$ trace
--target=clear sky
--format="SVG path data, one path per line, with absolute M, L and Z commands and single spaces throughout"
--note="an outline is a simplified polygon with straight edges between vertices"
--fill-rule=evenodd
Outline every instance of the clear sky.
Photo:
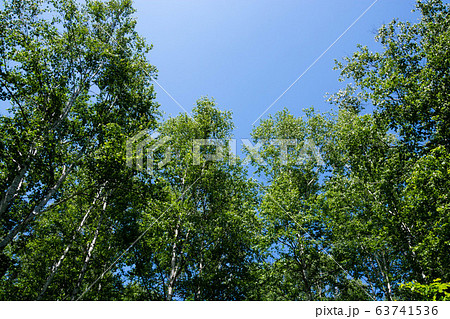
M 136 14 L 138 20 L 137 29 L 154 47 L 147 58 L 159 69 L 158 82 L 186 109 L 190 111 L 199 97 L 206 95 L 215 98 L 220 108 L 233 111 L 236 138 L 248 138 L 253 123 L 268 106 L 281 94 L 375 1 L 373 0 L 154 0 L 135 0 Z M 266 115 L 275 113 L 285 107 L 297 115 L 302 115 L 301 109 L 313 106 L 320 111 L 329 111 L 331 107 L 324 99 L 326 92 L 335 92 L 344 85 L 338 82 L 338 72 L 332 70 L 334 61 L 355 52 L 358 42 L 378 51 L 379 47 L 374 41 L 375 31 L 384 23 L 388 23 L 394 18 L 413 21 L 417 20 L 417 14 L 411 14 L 415 0 L 380 0 L 275 104 Z M 156 86 L 157 99 L 167 116 L 175 116 L 183 110 L 160 88 Z M 0 113 L 5 115 L 5 103 L 0 103 Z
M 191 110 L 196 100 L 203 95 L 214 97 L 220 108 L 233 111 L 236 138 L 247 138 L 252 128 L 252 124 L 269 105 L 281 94 L 370 6 L 375 0 L 188 0 L 135 0 L 138 31 L 155 47 L 149 54 L 149 61 L 159 69 L 158 81 L 186 110 Z M 350 55 L 355 51 L 357 43 L 367 45 L 375 51 L 381 49 L 374 41 L 375 31 L 383 24 L 388 23 L 394 18 L 402 20 L 417 21 L 417 13 L 411 13 L 415 0 L 379 0 L 265 115 L 272 114 L 286 107 L 295 115 L 302 115 L 302 109 L 312 106 L 320 111 L 328 111 L 332 106 L 325 102 L 324 94 L 335 92 L 344 85 L 337 81 L 339 73 L 333 70 L 334 60 Z M 174 116 L 183 110 L 156 85 L 157 99 L 168 116 Z

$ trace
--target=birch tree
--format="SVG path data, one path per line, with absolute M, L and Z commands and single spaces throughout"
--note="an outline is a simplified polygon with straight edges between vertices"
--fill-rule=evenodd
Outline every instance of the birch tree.
M 254 239 L 258 236 L 257 229 L 258 221 L 255 210 L 256 191 L 254 182 L 248 177 L 244 168 L 229 151 L 228 143 L 231 138 L 232 121 L 230 113 L 218 109 L 213 101 L 205 98 L 199 100 L 191 118 L 186 113 L 168 120 L 159 129 L 160 136 L 171 137 L 164 147 L 170 148 L 172 155 L 170 162 L 155 171 L 154 181 L 162 190 L 158 198 L 149 203 L 143 215 L 142 231 L 148 231 L 134 251 L 132 276 L 147 292 L 146 299 L 221 300 L 232 300 L 245 299 L 248 293 L 246 287 L 252 283 L 250 269 L 256 254 Z M 199 148 L 199 162 L 195 165 L 195 139 L 205 140 L 216 139 L 220 146 L 206 145 Z M 224 147 L 223 157 L 215 161 L 207 160 L 208 155 L 216 154 L 218 146 Z M 163 159 L 164 150 L 160 150 L 159 160 Z
M 372 175 L 371 186 L 364 181 L 367 194 L 372 200 L 373 207 L 382 212 L 385 223 L 382 233 L 387 235 L 386 244 L 393 248 L 402 261 L 400 266 L 402 280 L 413 280 L 425 285 L 432 284 L 435 279 L 449 280 L 448 257 L 449 228 L 448 217 L 448 191 L 444 189 L 448 183 L 449 122 L 450 52 L 448 44 L 450 37 L 450 7 L 448 3 L 439 0 L 417 1 L 416 8 L 420 15 L 419 21 L 415 23 L 395 21 L 381 27 L 376 39 L 384 47 L 380 53 L 371 52 L 368 47 L 360 47 L 358 51 L 338 64 L 343 79 L 350 79 L 354 85 L 340 92 L 335 100 L 342 107 L 349 107 L 359 112 L 366 105 L 373 106 L 375 126 L 389 128 L 397 136 L 397 142 L 386 145 L 382 142 L 377 149 L 385 153 L 378 161 L 359 159 L 366 167 L 366 173 L 354 167 L 362 175 Z
M 32 226 L 50 206 L 73 194 L 63 191 L 63 186 L 71 176 L 84 165 L 92 165 L 89 161 L 104 144 L 108 134 L 115 133 L 118 140 L 124 141 L 125 137 L 140 128 L 153 126 L 157 104 L 153 102 L 154 93 L 150 80 L 156 69 L 147 62 L 145 55 L 150 48 L 136 33 L 131 1 L 87 1 L 82 5 L 70 0 L 40 1 L 12 1 L 5 1 L 0 13 L 0 66 L 1 98 L 10 104 L 8 115 L 0 117 L 0 146 L 2 150 L 0 161 L 0 218 L 2 226 L 0 230 L 1 271 L 2 277 L 14 261 L 10 257 L 16 254 L 17 240 L 24 241 L 32 232 Z

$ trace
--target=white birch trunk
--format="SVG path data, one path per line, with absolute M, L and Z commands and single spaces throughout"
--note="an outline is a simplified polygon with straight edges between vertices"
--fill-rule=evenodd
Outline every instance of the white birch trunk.
M 180 220 L 179 218 L 175 229 L 174 240 L 174 242 L 172 248 L 171 266 L 171 270 L 169 278 L 168 288 L 167 299 L 168 301 L 172 300 L 174 291 L 175 284 L 178 274 L 179 266 L 178 268 L 177 259 L 177 242 L 179 234 L 180 224 Z
M 83 149 L 77 156 L 74 162 L 69 166 L 64 165 L 62 172 L 60 177 L 54 186 L 50 189 L 48 191 L 44 198 L 40 201 L 23 221 L 18 225 L 13 228 L 8 234 L 8 235 L 3 238 L 0 243 L 0 251 L 2 251 L 26 225 L 38 215 L 39 215 L 44 208 L 50 200 L 60 187 L 72 169 L 77 160 L 80 158 L 83 153 Z
M 71 300 L 75 300 L 75 297 L 78 292 L 85 275 L 88 265 L 91 259 L 93 250 L 97 241 L 103 217 L 103 214 L 99 219 L 97 227 L 95 231 L 94 236 L 90 244 L 89 244 L 85 259 L 79 276 L 75 287 L 72 293 Z M 106 207 L 106 201 L 104 201 L 103 208 L 103 212 L 105 211 Z
M 49 276 L 48 276 L 46 281 L 37 299 L 37 301 L 41 299 L 48 288 L 62 263 L 75 241 L 78 234 L 86 223 L 87 219 L 95 205 L 98 198 L 103 190 L 103 187 L 97 194 L 92 203 L 83 217 L 76 231 L 73 235 L 70 243 L 67 245 L 59 259 L 53 265 Z

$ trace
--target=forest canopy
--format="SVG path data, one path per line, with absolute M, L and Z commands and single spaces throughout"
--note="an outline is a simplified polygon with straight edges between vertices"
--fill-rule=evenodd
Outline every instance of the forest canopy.
M 0 98 L 9 105 L 8 113 L 0 118 L 0 300 L 450 300 L 450 5 L 440 0 L 417 1 L 416 8 L 421 17 L 416 23 L 396 21 L 380 27 L 375 39 L 383 48 L 376 52 L 365 46 L 337 62 L 343 88 L 328 98 L 338 111 L 325 113 L 306 108 L 304 117 L 296 117 L 288 109 L 266 116 L 255 126 L 245 152 L 246 158 L 240 158 L 232 152 L 234 140 L 232 112 L 219 107 L 213 98 L 199 97 L 192 113 L 164 119 L 153 88 L 158 69 L 147 61 L 152 48 L 137 32 L 132 0 L 95 1 L 53 0 L 29 1 L 5 0 L 0 11 Z

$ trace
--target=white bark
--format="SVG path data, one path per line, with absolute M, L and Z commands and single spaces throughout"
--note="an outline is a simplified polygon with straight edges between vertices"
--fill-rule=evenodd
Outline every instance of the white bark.
M 203 269 L 204 268 L 203 257 L 203 252 L 201 252 L 201 254 L 199 265 L 199 273 L 198 275 L 199 279 L 201 278 Z M 198 285 L 197 284 L 196 300 L 200 300 L 201 294 L 201 288 L 200 281 Z M 203 250 L 203 241 L 201 244 L 201 251 Z
M 68 102 L 66 104 L 61 115 L 55 122 L 49 130 L 42 135 L 41 135 L 39 139 L 33 143 L 29 152 L 26 162 L 27 162 L 33 157 L 37 154 L 37 149 L 36 145 L 43 142 L 51 132 L 55 130 L 63 121 L 67 116 L 69 112 L 72 108 L 76 100 L 80 94 L 84 86 L 83 82 L 72 95 Z M 8 188 L 4 196 L 0 202 L 0 217 L 5 213 L 12 199 L 16 197 L 23 183 L 25 175 L 29 168 L 29 165 L 24 165 L 19 171 L 19 172 L 13 180 L 11 184 Z M 100 71 L 101 64 L 95 72 L 88 79 L 89 83 L 95 75 Z
M 0 217 L 5 213 L 11 202 L 18 195 L 20 190 L 22 186 L 27 172 L 29 168 L 27 164 L 22 167 L 21 168 L 19 163 L 19 171 L 13 180 L 10 186 L 8 187 L 6 192 L 0 203 Z M 26 163 L 32 157 L 36 155 L 38 149 L 33 145 L 30 149 L 27 156 Z
M 175 229 L 174 240 L 174 242 L 172 248 L 171 266 L 171 270 L 169 278 L 168 288 L 167 299 L 168 301 L 172 300 L 174 291 L 175 283 L 178 276 L 179 270 L 179 266 L 177 263 L 177 242 L 179 234 L 180 226 L 180 220 L 179 218 Z
M 417 260 L 417 256 L 414 250 L 412 245 L 411 238 L 415 238 L 410 228 L 402 221 L 401 221 L 400 225 L 402 230 L 407 234 L 406 238 L 408 245 L 409 250 L 411 254 L 413 260 L 416 264 L 420 270 L 421 275 L 424 280 L 426 277 L 422 267 L 418 261 Z M 383 205 L 384 204 L 380 201 L 379 201 L 375 194 L 374 194 L 367 189 L 367 190 L 372 197 L 381 205 Z M 388 209 L 388 213 L 393 216 L 397 216 L 396 212 L 392 211 L 393 210 Z
M 384 287 L 383 289 L 385 293 L 387 300 L 392 301 L 392 291 L 387 268 L 384 257 L 383 258 L 383 262 L 380 261 L 380 260 L 375 253 L 374 257 L 380 271 L 379 271 L 381 275 L 384 279 Z
M 103 60 L 96 69 L 92 70 L 92 73 L 87 75 L 85 79 L 80 81 L 81 82 L 73 93 L 63 109 L 60 116 L 53 124 L 48 131 L 43 133 L 39 139 L 32 144 L 28 157 L 26 161 L 27 162 L 34 156 L 37 154 L 37 145 L 45 140 L 51 132 L 58 128 L 67 116 L 81 93 L 85 87 L 90 85 L 91 82 L 100 71 L 104 64 Z M 0 218 L 5 213 L 9 204 L 14 197 L 16 197 L 23 183 L 25 175 L 29 168 L 29 165 L 24 165 L 19 171 L 18 175 L 13 180 L 13 181 L 6 191 L 5 195 L 0 202 Z M 7 235 L 8 242 L 4 246 L 3 240 L 0 246 L 0 252 L 11 241 Z M 113 38 L 113 33 L 110 33 L 107 43 Z M 113 31 L 115 29 L 116 23 L 114 20 L 112 27 Z
M 34 208 L 23 221 L 12 229 L 8 234 L 0 243 L 0 251 L 2 251 L 14 238 L 28 223 L 41 213 L 43 209 L 47 204 L 60 187 L 72 169 L 74 165 L 81 156 L 83 152 L 81 150 L 77 157 L 71 165 L 69 166 L 64 165 L 62 172 L 60 177 L 53 187 L 49 189 L 44 197 Z
M 40 300 L 48 288 L 62 263 L 65 258 L 70 250 L 76 239 L 77 235 L 81 230 L 86 223 L 87 219 L 95 205 L 97 200 L 103 189 L 102 187 L 94 199 L 93 202 L 82 219 L 82 220 L 73 235 L 71 241 L 65 248 L 60 258 L 56 261 L 52 267 L 50 274 L 47 279 L 37 299 Z
M 16 197 L 23 183 L 25 174 L 27 170 L 27 166 L 24 166 L 19 172 L 16 176 L 11 184 L 8 188 L 3 198 L 0 203 L 0 217 L 5 213 L 12 199 Z
M 78 292 L 85 275 L 88 265 L 91 259 L 93 250 L 97 241 L 103 217 L 103 215 L 99 217 L 99 219 L 97 227 L 95 231 L 94 236 L 90 244 L 89 244 L 85 259 L 80 273 L 75 287 L 72 293 L 71 300 L 75 300 L 75 297 Z M 103 209 L 102 207 L 103 213 L 106 209 L 106 199 L 103 204 Z

